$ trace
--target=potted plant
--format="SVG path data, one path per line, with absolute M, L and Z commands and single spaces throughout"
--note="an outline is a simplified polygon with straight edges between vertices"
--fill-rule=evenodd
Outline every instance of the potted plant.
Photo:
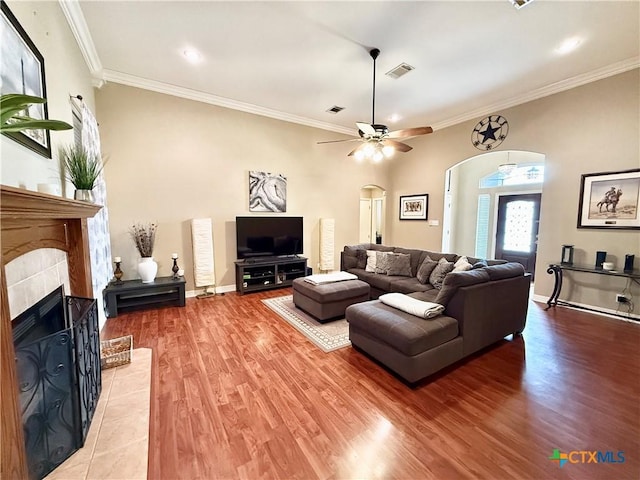
M 141 258 L 138 264 L 138 271 L 143 283 L 150 283 L 154 281 L 158 267 L 152 256 L 154 246 L 157 227 L 156 223 L 136 223 L 131 228 L 130 232 Z
M 74 198 L 78 200 L 93 201 L 92 189 L 103 168 L 103 164 L 98 157 L 88 152 L 84 147 L 71 146 L 63 147 L 62 146 L 59 151 L 61 162 L 63 163 L 66 177 L 76 188 Z

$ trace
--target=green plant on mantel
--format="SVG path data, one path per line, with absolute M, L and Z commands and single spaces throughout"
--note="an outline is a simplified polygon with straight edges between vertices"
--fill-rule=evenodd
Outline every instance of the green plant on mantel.
M 71 146 L 63 147 L 59 148 L 59 155 L 64 165 L 65 173 L 66 178 L 74 185 L 77 190 L 92 190 L 98 177 L 102 171 L 103 165 L 98 157 L 89 153 L 84 147 Z
M 31 105 L 45 103 L 46 99 L 39 97 L 20 94 L 4 94 L 0 96 L 0 133 L 20 132 L 26 130 L 42 129 L 49 130 L 68 130 L 73 128 L 71 125 L 63 121 L 42 119 L 36 119 L 23 114 Z

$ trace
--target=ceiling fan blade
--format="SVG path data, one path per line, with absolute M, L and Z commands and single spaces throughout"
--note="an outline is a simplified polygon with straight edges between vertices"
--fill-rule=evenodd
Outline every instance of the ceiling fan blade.
M 404 143 L 389 139 L 386 139 L 381 142 L 384 146 L 391 146 L 396 150 L 402 152 L 407 152 L 413 149 L 414 148 Z
M 418 127 L 400 130 L 393 131 L 388 134 L 385 138 L 399 138 L 410 137 L 420 135 L 429 134 L 433 132 L 432 128 L 428 126 L 423 127 Z
M 327 141 L 318 141 L 317 144 L 339 143 L 341 142 L 360 141 L 360 139 L 358 138 L 354 138 L 350 139 L 333 140 Z
M 348 154 L 347 156 L 353 156 L 357 151 L 362 150 L 364 149 L 367 144 L 368 143 L 363 143 L 357 147 Z
M 356 124 L 360 131 L 361 131 L 365 134 L 369 135 L 373 135 L 377 134 L 375 129 L 372 125 L 360 122 L 356 122 Z

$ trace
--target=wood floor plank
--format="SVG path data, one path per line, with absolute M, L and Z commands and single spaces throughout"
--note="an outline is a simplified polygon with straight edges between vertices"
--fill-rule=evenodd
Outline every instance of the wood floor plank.
M 133 333 L 135 346 L 153 348 L 149 475 L 150 479 L 397 478 L 555 478 L 640 478 L 640 325 L 560 307 L 545 312 L 542 305 L 531 302 L 524 335 L 507 339 L 410 388 L 376 362 L 350 347 L 325 354 L 268 308 L 260 300 L 292 293 L 284 289 L 241 296 L 232 293 L 201 300 L 188 299 L 186 306 L 126 313 L 108 321 L 102 335 L 105 339 Z M 625 463 L 575 463 L 561 467 L 549 459 L 554 449 L 583 451 L 624 452 Z

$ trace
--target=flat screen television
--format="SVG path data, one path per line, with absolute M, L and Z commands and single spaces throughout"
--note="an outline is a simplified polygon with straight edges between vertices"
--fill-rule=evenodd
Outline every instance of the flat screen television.
M 270 257 L 294 255 L 303 253 L 303 217 L 278 217 L 257 216 L 253 217 L 236 217 L 237 259 L 256 259 Z

